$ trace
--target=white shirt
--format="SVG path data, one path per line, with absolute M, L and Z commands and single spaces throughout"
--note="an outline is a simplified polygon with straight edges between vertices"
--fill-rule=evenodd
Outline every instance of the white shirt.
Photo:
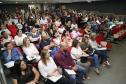
M 19 46 L 23 45 L 23 39 L 28 36 L 24 35 L 26 34 L 22 34 L 22 36 L 20 38 L 17 34 L 14 38 L 14 40 L 17 46 Z
M 50 62 L 46 63 L 48 64 L 46 66 L 42 61 L 41 59 L 38 63 L 38 67 L 39 71 L 43 77 L 47 78 L 47 74 L 52 71 L 56 69 L 57 69 L 57 67 L 53 59 L 51 58 L 53 57 L 49 57 Z
M 38 54 L 39 56 L 39 51 L 37 49 L 34 44 L 30 43 L 30 46 L 28 47 L 24 47 L 22 48 L 24 52 L 27 56 L 31 56 L 35 54 Z
M 91 47 L 95 49 L 98 48 L 98 45 L 96 41 L 89 40 L 89 45 L 90 43 Z
M 72 47 L 71 51 L 71 55 L 73 59 L 78 59 L 79 56 L 83 56 L 82 55 L 83 52 L 79 46 L 78 48 Z
M 76 24 L 71 24 L 71 29 L 76 28 L 78 28 L 78 25 Z
M 91 47 L 97 50 L 106 50 L 108 48 L 104 47 L 100 47 L 102 46 L 96 43 L 98 42 L 90 40 L 89 41 L 89 45 L 90 43 Z

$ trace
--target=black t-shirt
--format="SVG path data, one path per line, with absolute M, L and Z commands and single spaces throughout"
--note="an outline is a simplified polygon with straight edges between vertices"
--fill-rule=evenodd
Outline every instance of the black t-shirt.
M 18 83 L 19 84 L 25 84 L 33 80 L 34 80 L 35 76 L 33 70 L 32 72 L 33 67 L 31 65 L 27 65 L 27 68 L 25 72 L 25 75 L 22 75 L 22 74 L 19 76 L 15 74 L 14 76 L 13 74 L 13 78 L 16 79 L 17 79 Z

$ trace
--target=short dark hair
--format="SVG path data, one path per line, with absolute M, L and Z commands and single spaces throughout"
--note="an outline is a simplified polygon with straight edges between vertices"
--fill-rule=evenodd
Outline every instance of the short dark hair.
M 20 30 L 23 31 L 20 29 L 18 29 L 16 33 L 17 34 L 18 34 Z

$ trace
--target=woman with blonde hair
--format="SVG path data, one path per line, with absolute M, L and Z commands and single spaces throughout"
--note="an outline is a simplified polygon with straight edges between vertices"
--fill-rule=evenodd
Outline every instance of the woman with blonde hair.
M 30 43 L 30 39 L 26 37 L 26 38 L 23 39 L 23 48 L 22 46 L 23 51 L 26 56 L 26 58 L 30 61 L 35 60 L 36 62 L 40 60 L 40 57 L 39 52 L 36 47 L 33 43 Z
M 59 73 L 61 72 L 59 72 L 57 67 L 52 57 L 50 57 L 50 55 L 48 51 L 44 50 L 42 50 L 41 54 L 41 58 L 39 62 L 38 63 L 38 67 L 39 71 L 44 78 L 47 79 L 45 83 L 46 84 L 70 84 L 69 80 L 68 80 Z

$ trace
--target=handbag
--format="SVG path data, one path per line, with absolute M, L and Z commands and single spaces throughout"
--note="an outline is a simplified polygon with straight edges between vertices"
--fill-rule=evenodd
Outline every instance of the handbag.
M 88 60 L 88 58 L 86 57 L 81 57 L 80 60 L 81 63 L 86 63 Z

